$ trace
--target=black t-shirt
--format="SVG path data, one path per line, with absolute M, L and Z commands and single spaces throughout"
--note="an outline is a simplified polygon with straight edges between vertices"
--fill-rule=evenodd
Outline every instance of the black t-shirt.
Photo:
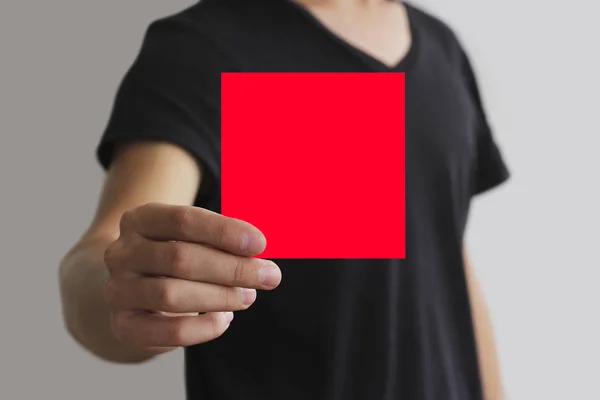
M 116 143 L 126 140 L 153 139 L 175 143 L 190 151 L 206 169 L 208 177 L 198 193 L 196 205 L 220 212 L 220 72 L 387 72 L 406 72 L 406 259 L 277 260 L 284 277 L 279 289 L 260 293 L 257 302 L 246 311 L 238 312 L 229 330 L 217 340 L 185 349 L 188 399 L 217 400 L 393 400 L 478 400 L 482 398 L 478 364 L 462 255 L 462 244 L 471 198 L 505 181 L 509 174 L 487 123 L 472 69 L 457 37 L 444 23 L 412 5 L 407 5 L 413 40 L 409 53 L 395 68 L 388 67 L 337 37 L 302 7 L 288 0 L 204 0 L 177 14 L 153 22 L 148 29 L 140 53 L 122 81 L 106 131 L 97 150 L 101 165 L 108 167 Z

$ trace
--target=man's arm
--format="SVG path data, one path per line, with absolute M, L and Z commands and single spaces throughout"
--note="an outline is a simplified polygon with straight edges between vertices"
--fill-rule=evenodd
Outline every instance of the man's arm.
M 191 205 L 200 183 L 201 171 L 196 161 L 185 151 L 175 146 L 163 143 L 149 142 L 141 142 L 123 146 L 117 153 L 107 174 L 103 190 L 93 222 L 75 246 L 61 260 L 59 279 L 64 321 L 67 330 L 78 343 L 97 356 L 108 361 L 124 363 L 142 362 L 150 358 L 146 355 L 137 354 L 119 342 L 112 333 L 110 323 L 110 310 L 104 296 L 104 283 L 109 276 L 104 261 L 104 251 L 119 235 L 119 221 L 125 211 L 152 202 L 177 205 Z
M 464 252 L 465 270 L 470 298 L 471 304 L 471 309 L 477 346 L 480 371 L 485 400 L 503 400 L 504 396 L 501 376 L 494 335 L 491 317 L 479 283 L 474 273 L 467 249 L 465 247 Z

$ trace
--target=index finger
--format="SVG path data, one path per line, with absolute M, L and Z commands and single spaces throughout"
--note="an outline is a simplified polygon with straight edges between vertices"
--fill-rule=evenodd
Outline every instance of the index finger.
M 244 256 L 253 256 L 262 253 L 266 246 L 266 239 L 260 230 L 249 223 L 238 219 L 227 217 L 199 207 L 150 203 L 135 210 L 132 216 L 132 224 L 135 231 L 141 235 L 150 239 L 162 241 L 182 241 L 207 245 L 234 254 Z

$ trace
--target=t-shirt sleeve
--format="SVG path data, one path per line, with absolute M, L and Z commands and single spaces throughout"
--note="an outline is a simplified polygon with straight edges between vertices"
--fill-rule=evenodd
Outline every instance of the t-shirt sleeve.
M 126 141 L 149 140 L 167 142 L 180 146 L 191 154 L 203 168 L 206 177 L 213 181 L 219 174 L 220 152 L 218 131 L 220 115 L 218 111 L 220 78 L 218 62 L 184 24 L 170 20 L 160 20 L 152 23 L 146 31 L 140 51 L 119 85 L 108 122 L 96 150 L 97 159 L 105 169 L 109 168 L 117 145 Z
M 487 191 L 505 182 L 511 176 L 501 150 L 496 142 L 495 138 L 487 118 L 485 109 L 482 100 L 475 73 L 471 63 L 466 53 L 461 48 L 461 64 L 463 73 L 475 107 L 475 124 L 476 130 L 475 153 L 473 169 L 472 195 L 477 195 Z

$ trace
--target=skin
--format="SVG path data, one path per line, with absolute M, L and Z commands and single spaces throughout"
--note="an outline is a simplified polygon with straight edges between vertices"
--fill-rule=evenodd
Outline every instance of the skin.
M 267 241 L 258 229 L 245 222 L 225 217 L 191 205 L 201 181 L 201 169 L 185 151 L 169 144 L 145 142 L 128 144 L 119 151 L 107 176 L 104 188 L 93 223 L 80 240 L 63 259 L 60 269 L 61 290 L 66 327 L 80 344 L 103 359 L 121 363 L 140 362 L 174 348 L 202 343 L 219 337 L 229 326 L 233 311 L 246 309 L 255 301 L 257 289 L 270 290 L 279 285 L 281 274 L 277 266 L 271 262 L 250 257 L 263 251 Z M 190 313 L 207 312 L 200 316 Z
M 108 172 L 92 223 L 61 261 L 59 278 L 65 328 L 80 345 L 98 357 L 115 363 L 139 363 L 176 348 L 210 341 L 220 336 L 232 323 L 232 311 L 243 310 L 251 306 L 260 290 L 273 290 L 282 280 L 280 269 L 271 262 L 252 258 L 266 247 L 266 240 L 260 231 L 246 222 L 228 218 L 191 205 L 202 182 L 202 167 L 184 150 L 171 144 L 156 142 L 137 142 L 121 145 Z M 404 7 L 396 2 L 368 0 L 297 0 L 327 27 L 353 45 L 390 66 L 396 64 L 406 53 L 411 44 L 410 32 Z M 490 317 L 465 248 L 465 268 L 470 296 L 484 393 L 487 400 L 501 400 L 503 395 Z
M 325 27 L 348 43 L 390 67 L 394 66 L 405 56 L 411 45 L 411 34 L 405 7 L 396 1 L 382 0 L 294 0 L 310 11 Z
M 500 366 L 497 351 L 491 316 L 482 291 L 481 286 L 474 271 L 472 262 L 468 253 L 466 246 L 463 249 L 465 270 L 468 290 L 470 295 L 471 309 L 475 334 L 481 378 L 484 395 L 486 400 L 502 400 L 505 398 L 500 371 Z

